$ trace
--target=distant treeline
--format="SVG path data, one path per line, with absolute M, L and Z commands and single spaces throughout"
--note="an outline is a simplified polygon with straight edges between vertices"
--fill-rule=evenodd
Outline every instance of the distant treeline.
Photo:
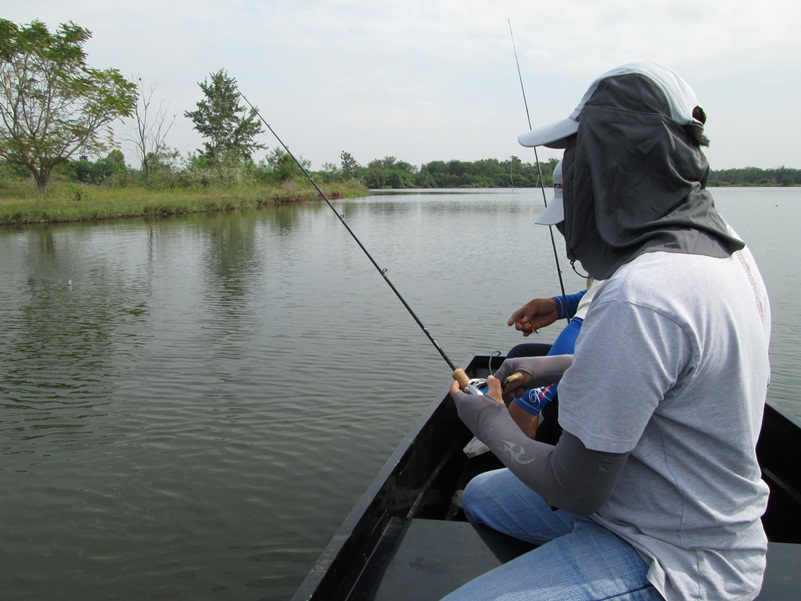
M 471 162 L 453 160 L 449 161 L 434 161 L 417 168 L 392 156 L 369 163 L 366 167 L 351 167 L 351 175 L 357 178 L 368 187 L 373 189 L 392 188 L 490 188 L 535 187 L 539 185 L 537 164 L 525 163 L 516 157 L 503 161 L 488 159 Z M 801 170 L 782 167 L 771 169 L 762 169 L 754 167 L 710 171 L 708 187 L 733 186 L 790 186 L 801 185 Z M 547 187 L 553 185 L 552 174 L 558 160 L 541 161 L 538 169 L 542 172 L 543 184 Z
M 141 169 L 129 167 L 121 150 L 112 150 L 107 156 L 92 160 L 86 156 L 66 161 L 54 169 L 54 180 L 79 185 L 84 184 L 113 187 L 126 187 L 146 184 L 154 190 L 194 188 L 198 187 L 244 185 L 280 185 L 293 180 L 303 180 L 305 176 L 289 155 L 277 147 L 258 163 L 246 160 L 216 163 L 193 153 L 183 158 L 174 153 L 151 163 L 147 180 Z M 342 152 L 340 165 L 326 163 L 321 170 L 312 170 L 309 161 L 299 157 L 305 169 L 320 183 L 355 182 L 373 189 L 436 188 L 506 188 L 539 186 L 539 172 L 546 186 L 552 186 L 552 173 L 558 161 L 554 159 L 542 162 L 539 167 L 514 157 L 504 161 L 489 159 L 472 162 L 464 161 L 434 161 L 418 167 L 392 157 L 374 160 L 362 167 L 347 152 Z M 30 175 L 22 168 L 0 160 L 0 180 L 10 178 L 29 179 Z
M 311 170 L 308 160 L 300 159 L 315 180 L 321 183 L 348 182 L 358 183 L 372 189 L 445 188 L 524 188 L 539 187 L 541 175 L 544 187 L 553 186 L 552 174 L 559 160 L 553 158 L 536 164 L 524 162 L 514 156 L 507 160 L 487 159 L 475 161 L 433 161 L 418 167 L 392 157 L 374 160 L 362 167 L 346 152 L 342 152 L 340 165 L 326 163 L 321 170 Z M 152 189 L 167 189 L 243 185 L 280 185 L 293 180 L 306 180 L 304 175 L 287 153 L 277 148 L 259 163 L 245 161 L 234 164 L 213 164 L 196 155 L 190 155 L 183 160 L 175 154 L 151 166 L 149 184 Z M 143 182 L 141 170 L 127 166 L 123 153 L 115 149 L 106 156 L 93 161 L 84 156 L 64 163 L 55 170 L 56 179 L 78 185 L 87 184 L 116 187 L 134 186 Z M 747 168 L 712 170 L 708 182 L 709 187 L 734 186 L 801 186 L 801 170 L 782 167 L 773 169 Z M 27 179 L 31 177 L 24 170 L 0 160 L 0 179 Z
M 727 186 L 792 186 L 801 185 L 801 170 L 783 167 L 772 169 L 762 169 L 754 167 L 720 170 L 711 170 L 708 182 L 710 187 Z
M 552 159 L 540 163 L 539 168 L 534 164 L 524 162 L 514 156 L 507 160 L 485 159 L 471 162 L 455 160 L 428 162 L 418 168 L 406 162 L 398 160 L 394 157 L 387 157 L 371 161 L 366 167 L 358 166 L 348 153 L 342 152 L 342 174 L 358 179 L 366 186 L 373 189 L 426 188 L 500 188 L 533 187 L 539 186 L 539 175 L 541 171 L 544 186 L 552 186 L 552 173 L 559 160 Z

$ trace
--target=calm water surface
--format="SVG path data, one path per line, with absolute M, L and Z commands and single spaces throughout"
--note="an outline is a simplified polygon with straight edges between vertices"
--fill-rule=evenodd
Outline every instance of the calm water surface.
M 0 589 L 3 600 L 58 599 L 104 600 L 115 599 L 248 600 L 288 598 L 381 465 L 426 406 L 444 391 L 451 371 L 329 209 L 317 203 L 258 211 L 147 222 L 137 220 L 89 225 L 44 226 L 0 231 L 0 454 Z M 338 209 L 453 361 L 459 364 L 468 354 L 506 350 L 521 339 L 504 323 L 511 312 L 530 298 L 559 293 L 548 229 L 531 224 L 542 207 L 539 194 L 520 190 L 426 195 L 406 193 L 338 203 Z M 799 274 L 793 250 L 801 208 L 801 189 L 716 189 L 717 206 L 754 251 L 771 295 L 773 314 L 771 401 L 801 416 L 796 355 L 801 327 L 795 289 Z M 561 259 L 567 291 L 580 290 L 583 280 Z M 538 339 L 550 343 L 559 331 L 555 325 Z

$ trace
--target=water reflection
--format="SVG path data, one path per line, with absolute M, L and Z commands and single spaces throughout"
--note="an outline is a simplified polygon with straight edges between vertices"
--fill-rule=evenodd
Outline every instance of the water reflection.
M 201 257 L 207 280 L 207 294 L 206 301 L 217 310 L 228 312 L 230 316 L 236 316 L 243 308 L 243 304 L 251 287 L 258 286 L 257 277 L 260 272 L 259 249 L 257 242 L 257 222 L 251 217 L 238 213 L 214 216 L 204 226 L 206 239 Z
M 44 226 L 27 229 L 6 242 L 14 245 L 14 252 L 4 253 L 8 268 L 2 310 L 4 355 L 0 392 L 4 405 L 2 425 L 10 438 L 34 439 L 56 434 L 60 440 L 86 431 L 94 421 L 105 416 L 102 410 L 114 385 L 115 367 L 121 353 L 130 356 L 136 345 L 119 348 L 118 339 L 144 327 L 146 320 L 148 289 L 142 286 L 141 278 L 129 270 L 123 253 L 106 252 L 108 237 L 90 226 Z

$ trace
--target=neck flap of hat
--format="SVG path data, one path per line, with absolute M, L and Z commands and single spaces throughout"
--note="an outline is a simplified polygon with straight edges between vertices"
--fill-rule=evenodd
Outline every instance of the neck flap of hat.
M 569 259 L 578 259 L 590 275 L 598 279 L 608 278 L 621 266 L 645 252 L 662 251 L 696 254 L 722 258 L 744 247 L 743 242 L 731 234 L 725 222 L 715 209 L 712 197 L 705 187 L 709 166 L 699 147 L 683 128 L 672 119 L 670 106 L 661 87 L 642 74 L 633 73 L 610 77 L 601 80 L 582 110 L 576 141 L 566 149 L 563 160 L 565 219 L 565 235 Z

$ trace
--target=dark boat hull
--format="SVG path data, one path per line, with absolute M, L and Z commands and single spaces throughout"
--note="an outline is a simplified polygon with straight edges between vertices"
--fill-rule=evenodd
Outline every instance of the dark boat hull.
M 462 450 L 472 436 L 459 419 L 446 387 L 400 444 L 343 523 L 297 591 L 292 600 L 342 600 L 437 599 L 472 578 L 526 551 L 529 546 L 496 533 L 477 529 L 464 521 L 455 493 L 476 473 L 501 466 L 492 453 L 468 460 Z M 763 519 L 771 543 L 768 574 L 759 600 L 801 599 L 801 586 L 797 566 L 801 565 L 801 430 L 801 423 L 781 410 L 768 405 L 757 450 L 765 478 L 771 489 L 769 508 Z M 471 377 L 484 377 L 499 367 L 503 357 L 473 356 L 464 368 Z

